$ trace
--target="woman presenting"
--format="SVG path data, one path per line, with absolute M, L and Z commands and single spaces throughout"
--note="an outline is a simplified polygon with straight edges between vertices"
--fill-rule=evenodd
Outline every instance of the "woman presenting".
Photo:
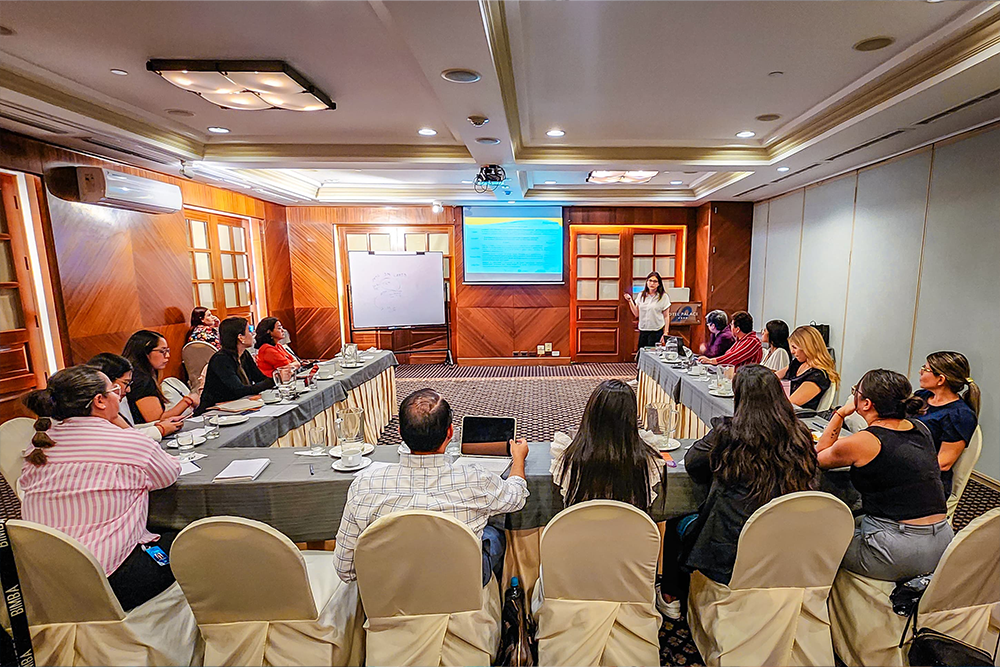
M 639 333 L 638 348 L 653 346 L 669 331 L 669 310 L 671 303 L 665 292 L 660 275 L 654 271 L 647 276 L 644 290 L 635 299 L 628 292 L 624 296 L 634 316 L 638 317 Z

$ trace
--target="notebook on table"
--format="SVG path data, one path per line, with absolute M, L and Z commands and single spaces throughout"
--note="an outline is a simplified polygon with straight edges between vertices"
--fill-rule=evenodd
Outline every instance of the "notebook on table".
M 243 398 L 235 400 L 216 404 L 213 408 L 224 412 L 233 413 L 241 413 L 250 410 L 256 410 L 261 408 L 265 405 L 262 399 Z
M 477 464 L 498 475 L 503 475 L 511 466 L 510 442 L 516 435 L 516 419 L 505 417 L 475 416 L 465 416 L 462 421 L 461 444 L 461 454 L 454 464 L 459 465 Z
M 229 463 L 213 480 L 214 482 L 254 481 L 270 463 L 270 459 L 264 458 L 257 458 L 255 459 L 235 460 Z

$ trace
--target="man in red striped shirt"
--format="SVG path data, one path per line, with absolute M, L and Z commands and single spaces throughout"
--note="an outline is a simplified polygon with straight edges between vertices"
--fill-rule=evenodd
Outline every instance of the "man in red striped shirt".
M 738 367 L 747 364 L 759 364 L 763 357 L 763 350 L 761 342 L 753 329 L 753 318 L 748 312 L 740 311 L 732 316 L 730 326 L 736 340 L 735 344 L 724 354 L 715 358 L 711 358 L 703 356 L 699 357 L 699 361 L 705 364 L 714 365 L 726 364 Z

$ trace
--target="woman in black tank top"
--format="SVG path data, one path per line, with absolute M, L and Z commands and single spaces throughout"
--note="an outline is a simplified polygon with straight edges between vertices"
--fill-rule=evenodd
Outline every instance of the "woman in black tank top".
M 851 481 L 862 497 L 862 515 L 858 520 L 854 538 L 841 565 L 853 572 L 881 580 L 900 581 L 932 572 L 954 534 L 946 518 L 945 497 L 933 440 L 925 425 L 910 417 L 923 407 L 923 400 L 914 396 L 909 381 L 900 373 L 880 369 L 869 371 L 853 389 L 847 404 L 836 411 L 817 445 L 820 468 L 851 467 Z M 855 411 L 866 420 L 869 428 L 843 438 L 839 437 L 845 418 Z

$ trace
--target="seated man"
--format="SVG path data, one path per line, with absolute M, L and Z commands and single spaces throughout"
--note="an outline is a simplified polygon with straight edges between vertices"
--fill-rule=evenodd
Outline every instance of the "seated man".
M 736 342 L 729 350 L 720 356 L 713 358 L 702 356 L 698 358 L 701 363 L 711 365 L 732 365 L 738 367 L 749 364 L 758 364 L 762 361 L 763 355 L 762 343 L 753 330 L 753 317 L 745 311 L 739 311 L 732 316 L 730 326 Z
M 483 540 L 483 585 L 488 584 L 492 572 L 501 581 L 505 541 L 500 531 L 486 524 L 490 516 L 517 511 L 523 507 L 528 496 L 524 468 L 528 447 L 523 438 L 511 443 L 512 467 L 507 481 L 477 465 L 453 466 L 444 453 L 453 436 L 452 411 L 446 400 L 432 389 L 421 389 L 408 396 L 399 407 L 400 435 L 410 449 L 411 454 L 400 454 L 400 463 L 358 475 L 351 485 L 336 540 L 335 566 L 341 580 L 355 581 L 354 553 L 357 540 L 367 526 L 383 515 L 409 509 L 423 509 L 444 512 L 463 522 Z

